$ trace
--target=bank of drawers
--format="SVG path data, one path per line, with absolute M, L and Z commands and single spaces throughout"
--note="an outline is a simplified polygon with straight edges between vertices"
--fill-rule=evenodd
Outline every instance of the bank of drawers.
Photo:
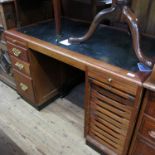
M 140 120 L 141 122 L 136 139 L 136 141 L 134 145 L 134 148 L 132 154 L 135 155 L 154 155 L 155 153 L 155 93 L 148 90 L 147 89 L 144 100 L 143 105 L 145 109 L 144 108 L 144 113 L 142 113 L 142 120 Z
M 13 70 L 14 77 L 16 82 L 17 88 L 18 93 L 20 94 L 29 101 L 33 103 L 35 102 L 35 98 L 33 88 L 33 84 L 31 76 L 30 65 L 29 61 L 28 54 L 29 49 L 27 47 L 25 42 L 21 40 L 20 42 L 19 38 L 17 41 L 15 38 L 10 38 L 7 36 L 6 35 L 7 44 L 10 57 L 12 62 Z

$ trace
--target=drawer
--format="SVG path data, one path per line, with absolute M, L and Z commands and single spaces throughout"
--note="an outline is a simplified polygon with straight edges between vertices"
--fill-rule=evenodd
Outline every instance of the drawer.
M 7 41 L 8 50 L 10 54 L 20 59 L 28 62 L 28 53 L 27 55 L 28 49 L 18 46 Z
M 134 96 L 136 95 L 138 88 L 138 84 L 136 84 L 133 82 L 127 79 L 120 77 L 117 75 L 113 73 L 105 71 L 103 71 L 91 68 L 88 68 L 88 76 L 97 80 L 105 84 L 109 85 L 109 87 L 113 87 L 118 89 L 122 91 L 130 94 Z
M 139 130 L 142 135 L 155 144 L 155 121 L 151 119 L 146 116 L 144 116 L 144 117 L 141 124 L 140 129 L 141 130 Z
M 14 69 L 13 72 L 14 70 L 14 77 L 16 82 L 17 88 L 18 93 L 22 95 L 20 96 L 22 96 L 27 99 L 33 103 L 35 102 L 34 92 L 33 88 L 32 79 L 30 77 L 26 76 L 23 74 Z
M 10 55 L 12 63 L 12 64 L 15 69 L 29 76 L 30 76 L 30 64 L 21 60 L 16 58 L 17 57 L 11 56 Z
M 147 92 L 145 103 L 146 101 L 147 103 L 147 107 L 146 105 L 145 113 L 146 113 L 154 118 L 155 118 L 155 93 L 150 91 Z
M 5 33 L 5 38 L 7 41 L 8 42 L 9 42 L 16 45 L 21 47 L 26 48 L 28 47 L 26 42 L 25 41 L 15 37 L 11 36 L 10 37 L 7 33 L 7 36 Z
M 146 141 L 140 138 L 137 138 L 136 142 L 134 146 L 134 148 L 132 154 L 133 155 L 154 155 L 155 154 L 155 150 L 154 146 L 151 145 L 146 142 L 144 142 Z
M 109 87 L 109 85 L 102 83 L 91 78 L 89 78 L 89 82 L 91 83 L 92 92 L 95 91 L 99 93 L 101 95 L 103 95 L 109 98 L 111 98 L 111 99 L 121 103 L 122 105 L 129 106 L 130 108 L 134 106 L 135 102 L 135 97 L 129 94 L 119 90 L 120 89 Z

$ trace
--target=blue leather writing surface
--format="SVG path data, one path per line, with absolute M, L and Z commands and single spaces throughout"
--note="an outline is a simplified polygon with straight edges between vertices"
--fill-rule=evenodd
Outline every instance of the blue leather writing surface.
M 132 45 L 132 41 L 131 37 L 128 33 L 120 31 L 121 30 L 115 30 L 107 27 L 103 27 L 99 26 L 93 37 L 86 42 L 76 45 L 65 46 L 65 45 L 56 42 L 55 27 L 54 21 L 49 21 L 47 22 L 38 24 L 19 29 L 19 31 L 37 38 L 68 49 L 72 50 L 73 52 L 77 52 L 102 61 L 104 61 L 108 63 L 122 68 L 131 71 L 135 72 L 139 70 L 137 64 L 139 62 L 133 50 Z M 87 32 L 89 25 L 69 20 L 63 19 L 62 26 L 62 37 L 60 41 L 67 39 L 71 36 L 77 37 L 82 36 Z M 143 37 L 142 40 L 142 48 L 145 53 L 147 56 L 151 56 L 155 55 L 155 40 L 149 38 Z

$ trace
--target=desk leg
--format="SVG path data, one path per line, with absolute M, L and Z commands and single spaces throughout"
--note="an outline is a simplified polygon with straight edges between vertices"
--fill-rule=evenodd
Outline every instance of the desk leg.
M 53 0 L 54 14 L 55 20 L 56 30 L 56 34 L 59 35 L 60 35 L 61 29 L 61 7 L 60 0 Z

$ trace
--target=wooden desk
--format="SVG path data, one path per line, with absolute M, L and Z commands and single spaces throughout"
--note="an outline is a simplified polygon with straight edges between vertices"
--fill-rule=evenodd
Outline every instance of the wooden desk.
M 107 28 L 100 28 L 99 31 L 93 39 L 99 39 L 99 44 L 96 46 L 97 40 L 92 40 L 87 44 L 82 45 L 66 46 L 56 43 L 54 37 L 55 30 L 49 31 L 47 27 L 51 28 L 54 22 L 50 23 L 41 23 L 33 27 L 28 27 L 25 29 L 6 31 L 5 36 L 7 41 L 10 54 L 15 65 L 14 69 L 14 73 L 17 85 L 17 91 L 25 98 L 32 102 L 33 105 L 37 106 L 44 103 L 49 99 L 58 94 L 60 86 L 59 83 L 64 83 L 63 78 L 59 78 L 60 74 L 68 78 L 75 77 L 74 71 L 71 77 L 63 70 L 64 63 L 84 71 L 86 75 L 85 84 L 86 82 L 85 95 L 85 135 L 87 143 L 95 147 L 100 151 L 112 154 L 124 155 L 128 152 L 139 109 L 141 104 L 141 98 L 143 94 L 143 82 L 149 75 L 149 73 L 141 73 L 136 69 L 137 63 L 136 56 L 132 54 L 130 42 L 126 33 L 120 31 Z M 84 30 L 79 23 L 73 23 L 64 19 L 64 23 L 69 22 L 70 27 L 64 25 L 64 31 L 66 27 L 66 33 L 64 32 L 64 39 L 66 39 L 65 33 L 68 37 L 69 32 L 71 31 L 75 32 L 74 28 L 78 27 L 80 32 Z M 151 46 L 148 48 L 150 42 L 152 46 L 151 40 L 147 43 L 147 48 L 152 51 L 155 47 Z M 29 71 L 28 71 L 21 66 L 25 64 Z M 125 45 L 121 43 L 121 39 L 126 41 Z M 93 47 L 104 47 L 104 49 L 100 48 L 96 49 Z M 109 55 L 112 51 L 113 57 Z M 87 29 L 86 24 L 83 28 Z M 42 31 L 39 31 L 41 26 Z M 130 50 L 126 53 L 128 48 Z M 122 53 L 120 56 L 118 52 Z M 115 39 L 118 37 L 119 35 L 119 39 Z M 114 43 L 113 39 L 116 40 Z

